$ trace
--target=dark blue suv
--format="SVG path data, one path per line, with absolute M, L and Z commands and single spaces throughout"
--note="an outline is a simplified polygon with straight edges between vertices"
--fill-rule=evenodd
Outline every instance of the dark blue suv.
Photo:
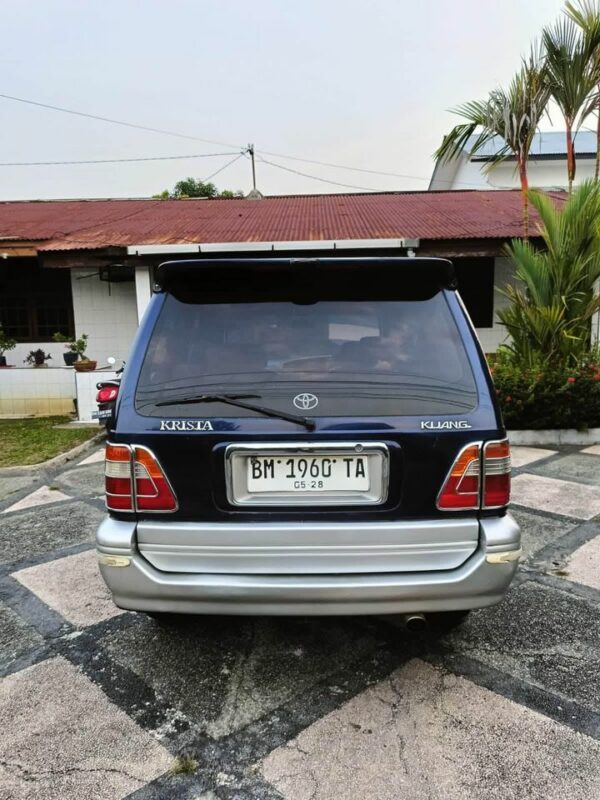
M 335 258 L 317 259 L 227 259 L 168 262 L 157 269 L 157 288 L 135 340 L 111 421 L 106 456 L 106 502 L 109 514 L 98 530 L 97 545 L 102 573 L 118 606 L 157 615 L 173 613 L 242 614 L 440 614 L 457 621 L 467 610 L 497 603 L 508 589 L 521 552 L 519 528 L 507 511 L 510 489 L 510 453 L 487 365 L 456 288 L 452 264 L 439 258 Z

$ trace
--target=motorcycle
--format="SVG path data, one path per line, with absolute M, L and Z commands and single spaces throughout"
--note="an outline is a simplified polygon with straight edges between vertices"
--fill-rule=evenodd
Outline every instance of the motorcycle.
M 93 413 L 92 417 L 98 420 L 99 424 L 104 424 L 106 428 L 107 432 L 111 429 L 116 402 L 120 387 L 121 379 L 126 363 L 122 361 L 121 367 L 115 371 L 115 377 L 105 381 L 101 381 L 96 384 L 97 391 L 96 400 L 98 404 L 98 411 Z M 114 368 L 117 360 L 112 356 L 106 359 L 109 366 L 104 369 Z

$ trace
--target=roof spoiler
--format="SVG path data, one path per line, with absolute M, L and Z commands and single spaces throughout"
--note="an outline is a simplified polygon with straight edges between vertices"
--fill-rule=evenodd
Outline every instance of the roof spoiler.
M 210 273 L 224 275 L 229 271 L 236 274 L 258 272 L 264 275 L 270 273 L 288 273 L 292 280 L 314 278 L 339 271 L 352 272 L 372 270 L 371 277 L 386 280 L 386 278 L 395 282 L 426 283 L 439 289 L 455 289 L 457 285 L 454 267 L 447 259 L 419 257 L 347 257 L 339 256 L 322 258 L 232 258 L 178 260 L 161 263 L 157 269 L 155 279 L 161 291 L 168 290 L 174 284 L 180 285 L 209 279 Z

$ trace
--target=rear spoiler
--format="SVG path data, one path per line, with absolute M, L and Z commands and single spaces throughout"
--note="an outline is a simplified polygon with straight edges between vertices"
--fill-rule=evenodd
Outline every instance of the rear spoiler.
M 192 283 L 211 282 L 211 276 L 218 276 L 222 281 L 228 274 L 233 278 L 250 278 L 259 274 L 264 277 L 284 274 L 293 282 L 314 281 L 319 284 L 326 276 L 341 278 L 340 272 L 345 272 L 344 280 L 352 274 L 370 282 L 374 280 L 404 285 L 408 284 L 427 285 L 435 290 L 457 288 L 456 277 L 452 263 L 446 259 L 418 257 L 347 257 L 340 256 L 321 258 L 252 258 L 192 259 L 163 262 L 157 269 L 155 279 L 160 291 L 168 291 L 174 285 L 180 286 Z

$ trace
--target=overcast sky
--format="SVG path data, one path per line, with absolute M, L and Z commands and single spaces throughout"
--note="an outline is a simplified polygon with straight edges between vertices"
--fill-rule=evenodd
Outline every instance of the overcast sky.
M 361 168 L 398 173 L 407 177 L 384 177 L 263 155 L 280 165 L 326 179 L 374 190 L 426 189 L 433 166 L 431 154 L 455 119 L 446 109 L 465 100 L 483 97 L 490 88 L 508 81 L 534 36 L 561 12 L 559 0 L 243 0 L 1 0 L 1 93 L 226 144 L 212 144 L 132 129 L 0 99 L 0 162 L 134 158 L 213 153 L 234 153 L 251 141 L 256 149 Z M 191 160 L 93 165 L 0 167 L 0 199 L 150 196 L 189 174 L 203 180 L 235 156 Z M 257 187 L 266 194 L 350 191 L 258 163 Z M 250 162 L 242 158 L 213 179 L 220 188 L 251 189 Z

